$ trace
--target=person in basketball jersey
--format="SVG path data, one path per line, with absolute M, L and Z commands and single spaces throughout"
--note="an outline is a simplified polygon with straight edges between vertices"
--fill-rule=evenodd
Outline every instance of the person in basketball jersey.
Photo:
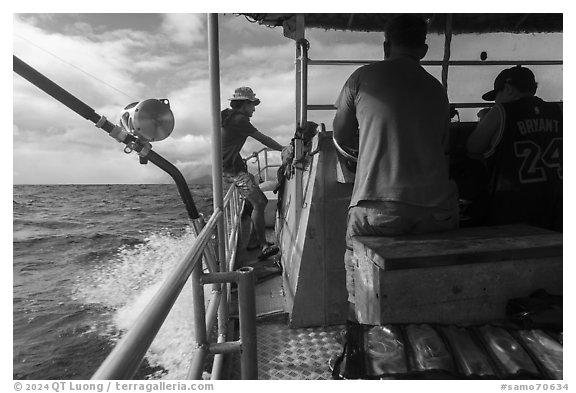
M 487 189 L 485 225 L 523 223 L 562 232 L 563 125 L 561 104 L 546 102 L 535 95 L 537 86 L 533 72 L 526 67 L 516 66 L 502 71 L 495 80 L 494 89 L 481 96 L 484 100 L 496 102 L 493 108 L 484 115 L 467 141 L 468 152 L 471 157 L 484 159 L 489 173 L 489 182 Z

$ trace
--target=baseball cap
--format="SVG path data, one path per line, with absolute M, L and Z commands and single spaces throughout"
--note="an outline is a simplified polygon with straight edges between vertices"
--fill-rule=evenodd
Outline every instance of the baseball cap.
M 528 68 L 518 65 L 501 71 L 494 81 L 494 89 L 484 94 L 482 98 L 487 101 L 494 101 L 497 92 L 503 89 L 506 83 L 508 83 L 524 91 L 534 94 L 536 91 L 537 86 L 533 72 Z
M 238 101 L 243 100 L 248 101 L 255 102 L 255 105 L 259 105 L 260 101 L 255 95 L 254 91 L 249 87 L 240 87 L 235 90 L 233 97 L 228 100 L 233 101 Z

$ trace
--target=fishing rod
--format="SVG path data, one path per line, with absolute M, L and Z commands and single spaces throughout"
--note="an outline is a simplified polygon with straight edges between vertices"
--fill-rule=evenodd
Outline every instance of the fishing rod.
M 140 157 L 140 163 L 145 164 L 149 161 L 170 175 L 176 184 L 189 216 L 195 222 L 201 218 L 195 205 L 194 201 L 184 177 L 174 165 L 152 150 L 150 142 L 164 139 L 171 133 L 174 126 L 174 118 L 167 99 L 150 99 L 131 104 L 125 107 L 121 117 L 120 125 L 113 124 L 103 116 L 99 115 L 95 110 L 17 57 L 13 54 L 13 70 L 22 77 L 84 118 L 94 123 L 96 127 L 101 128 L 117 141 L 125 144 L 124 152 L 129 153 L 135 150 Z

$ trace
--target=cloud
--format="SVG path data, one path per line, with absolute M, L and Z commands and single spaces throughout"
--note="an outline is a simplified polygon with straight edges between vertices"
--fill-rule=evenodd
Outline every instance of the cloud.
M 120 110 L 128 103 L 148 98 L 169 98 L 175 118 L 175 130 L 168 139 L 154 144 L 154 149 L 191 175 L 201 172 L 210 173 L 211 102 L 204 14 L 14 14 L 14 53 L 113 122 L 117 121 Z M 221 108 L 228 107 L 228 100 L 235 88 L 244 85 L 251 86 L 262 101 L 251 121 L 258 129 L 284 144 L 288 143 L 296 127 L 294 41 L 283 37 L 281 28 L 272 29 L 247 22 L 243 17 L 220 15 L 220 60 Z M 26 166 L 26 157 L 43 157 L 43 170 L 37 181 L 62 178 L 66 165 L 76 159 L 84 169 L 83 176 L 93 176 L 94 182 L 103 179 L 103 171 L 92 171 L 89 164 L 106 157 L 112 163 L 124 156 L 122 147 L 103 132 L 17 75 L 13 76 L 13 127 L 14 181 L 33 179 L 34 171 Z M 382 58 L 382 33 L 346 33 L 314 29 L 306 32 L 311 45 L 308 57 L 315 60 L 333 58 L 375 60 Z M 350 66 L 314 66 L 309 69 L 308 104 L 333 104 L 345 80 L 358 65 Z M 453 101 L 473 100 L 492 83 L 496 68 L 480 67 L 472 80 L 455 67 L 450 70 L 449 93 Z M 453 37 L 453 56 L 469 59 L 477 57 L 479 50 L 488 46 L 490 59 L 508 58 L 527 45 L 523 40 L 507 46 L 502 39 L 480 43 L 476 39 Z M 111 170 L 110 178 L 145 181 L 167 181 L 163 174 L 139 165 L 137 158 L 131 157 L 129 167 L 122 171 Z M 555 83 L 550 73 L 534 69 L 544 98 L 557 99 L 562 97 L 562 84 Z M 537 41 L 538 52 L 549 58 L 562 57 L 561 34 L 558 45 Z M 431 47 L 428 59 L 442 58 L 443 39 L 432 35 L 428 41 Z M 309 111 L 308 119 L 325 123 L 330 131 L 333 111 Z M 246 155 L 262 148 L 261 144 L 249 138 L 242 152 Z M 57 173 L 51 176 L 45 168 L 53 168 Z M 436 75 L 440 73 L 436 68 L 430 70 Z
M 130 23 L 117 23 L 121 28 L 105 30 L 84 15 L 79 15 L 76 20 L 52 32 L 45 27 L 57 22 L 55 17 L 44 16 L 14 17 L 14 45 L 16 54 L 113 122 L 117 121 L 121 108 L 131 102 L 146 98 L 169 98 L 176 120 L 174 133 L 167 140 L 154 144 L 154 150 L 185 168 L 195 168 L 189 172 L 208 171 L 210 164 L 212 124 L 210 113 L 210 96 L 204 26 L 206 16 L 195 14 L 168 14 L 162 16 L 162 22 L 157 32 L 131 29 L 124 27 Z M 78 158 L 76 152 L 82 152 L 87 156 L 106 156 L 122 147 L 88 122 L 15 74 L 13 87 L 14 91 L 14 163 L 25 182 L 34 172 L 18 167 L 28 162 L 22 157 L 41 156 L 46 160 L 67 161 Z M 251 41 L 222 54 L 222 107 L 228 107 L 228 97 L 238 84 L 252 85 L 263 102 L 254 118 L 255 126 L 286 144 L 293 133 L 294 114 L 293 71 L 293 47 L 290 41 L 277 36 L 280 43 L 252 47 Z M 58 175 L 43 174 L 42 179 L 60 179 L 64 174 L 55 162 L 54 167 Z M 83 174 L 93 176 L 97 183 L 102 178 L 101 173 L 87 170 Z M 250 152 L 261 147 L 259 143 L 249 142 L 246 147 Z M 186 49 L 175 50 L 175 45 Z M 65 150 L 74 151 L 68 156 Z M 53 150 L 60 153 L 49 154 Z
M 171 92 L 169 96 L 170 105 L 175 117 L 175 130 L 172 136 L 179 136 L 189 134 L 207 136 L 211 135 L 210 98 L 209 83 L 207 79 L 203 79 L 193 80 L 189 81 L 179 88 Z
M 38 25 L 47 25 L 55 19 L 45 15 L 24 18 L 14 15 L 14 52 L 20 58 L 113 122 L 117 121 L 121 108 L 127 104 L 141 98 L 155 97 L 163 98 L 165 92 L 155 92 L 154 83 L 145 82 L 149 75 L 156 76 L 152 80 L 158 84 L 163 78 L 154 74 L 159 72 L 172 77 L 166 70 L 181 62 L 181 52 L 173 51 L 174 55 L 167 55 L 154 51 L 154 47 L 166 46 L 166 36 L 160 37 L 149 33 L 125 29 L 96 33 L 93 27 L 83 22 L 77 22 L 62 28 L 69 36 L 57 32 L 44 30 Z M 14 73 L 13 91 L 14 147 L 15 182 L 33 182 L 34 175 L 38 177 L 38 182 L 62 182 L 66 176 L 73 182 L 105 182 L 104 172 L 91 170 L 89 163 L 120 149 L 120 155 L 122 146 L 108 137 L 103 131 L 94 128 L 94 124 L 84 119 Z M 122 171 L 109 176 L 111 183 L 125 175 L 127 182 L 145 181 L 149 175 L 133 176 Z M 79 162 L 76 168 L 84 168 L 81 179 L 72 172 L 60 170 L 73 161 Z M 27 163 L 34 162 L 33 157 L 41 157 L 44 163 L 42 171 L 36 171 Z M 173 23 L 175 19 L 168 17 Z M 192 16 L 192 20 L 199 18 Z
M 198 163 L 209 164 L 211 155 L 211 143 L 210 136 L 197 136 L 188 134 L 180 137 L 172 137 L 160 142 L 154 143 L 154 150 L 170 158 L 171 161 L 175 161 L 188 162 L 192 161 Z
M 126 71 L 130 69 L 132 61 L 126 54 L 131 41 L 125 38 L 121 41 L 95 41 L 83 36 L 66 36 L 59 33 L 50 33 L 42 30 L 35 26 L 24 23 L 16 17 L 15 21 L 14 52 L 19 58 L 79 98 L 88 101 L 92 105 L 98 105 L 108 102 L 124 102 L 130 96 L 134 96 L 142 85 L 137 83 Z
M 181 45 L 190 45 L 198 42 L 202 42 L 206 39 L 205 32 L 205 26 L 206 14 L 187 14 L 179 13 L 177 14 L 167 14 L 163 15 L 164 19 L 161 26 L 161 30 L 174 42 Z

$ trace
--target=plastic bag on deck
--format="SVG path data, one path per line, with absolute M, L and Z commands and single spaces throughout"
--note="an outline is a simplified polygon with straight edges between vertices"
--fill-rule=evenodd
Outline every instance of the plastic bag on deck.
M 473 337 L 468 329 L 451 326 L 442 328 L 454 352 L 454 359 L 460 367 L 465 376 L 470 377 L 480 377 L 493 378 L 497 375 L 491 364 L 489 358 Z
M 407 372 L 407 365 L 405 355 L 404 345 L 401 339 L 401 333 L 397 327 L 393 326 L 374 326 L 368 330 L 366 335 L 367 341 L 366 346 L 367 350 L 366 363 L 366 371 L 369 376 L 379 376 L 389 374 L 401 374 Z
M 439 370 L 443 370 L 451 373 L 455 372 L 452 358 L 442 339 L 436 330 L 431 325 L 408 325 L 406 329 L 407 336 L 414 350 L 416 364 L 415 365 L 418 371 Z
M 561 331 L 563 327 L 563 297 L 558 295 L 552 295 L 541 289 L 531 294 L 529 297 L 508 300 L 506 308 L 506 314 L 511 320 L 523 328 L 530 329 L 538 328 L 541 329 L 551 329 Z
M 513 375 L 523 374 L 527 373 L 533 376 L 539 376 L 539 372 L 529 355 L 518 342 L 514 339 L 512 335 L 502 328 L 490 326 L 483 326 L 478 329 L 480 333 L 485 341 L 487 346 L 492 352 L 505 370 L 506 374 Z
M 365 364 L 364 336 L 367 325 L 363 325 L 356 322 L 347 321 L 342 353 L 336 359 L 333 365 L 332 372 L 333 379 L 360 379 L 365 378 L 366 373 Z
M 518 332 L 518 333 L 529 349 L 551 375 L 554 379 L 563 379 L 563 349 L 562 345 L 541 331 L 539 330 L 523 330 Z

